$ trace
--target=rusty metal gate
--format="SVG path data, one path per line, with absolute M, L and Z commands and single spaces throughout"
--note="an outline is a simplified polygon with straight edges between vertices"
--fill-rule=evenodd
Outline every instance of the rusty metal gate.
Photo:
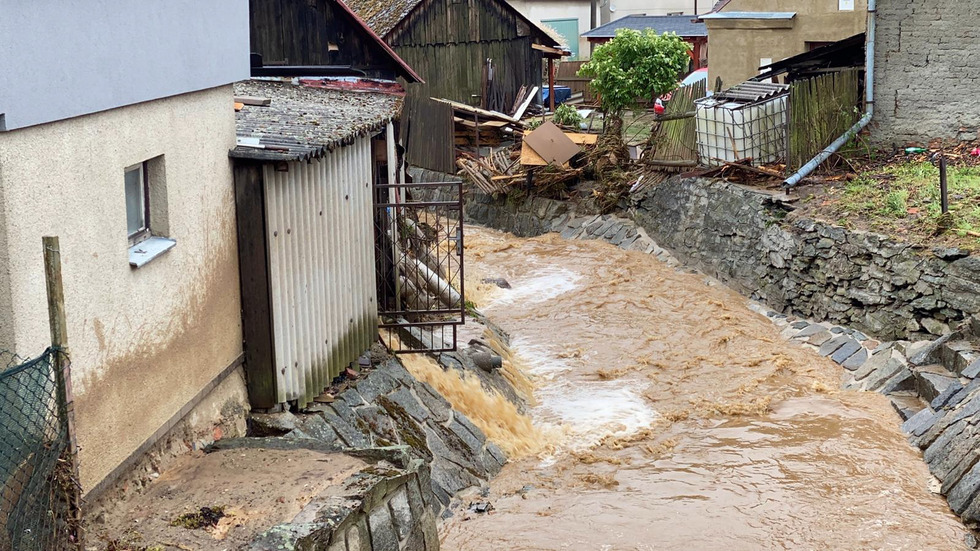
M 377 182 L 375 186 L 375 232 L 379 325 L 382 339 L 394 353 L 451 351 L 456 349 L 457 329 L 465 320 L 463 241 L 463 182 L 405 183 L 391 183 Z

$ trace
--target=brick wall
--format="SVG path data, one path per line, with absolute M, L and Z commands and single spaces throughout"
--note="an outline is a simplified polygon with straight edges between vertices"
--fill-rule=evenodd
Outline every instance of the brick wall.
M 874 141 L 880 144 L 904 145 L 910 142 L 925 143 L 934 138 L 968 140 L 977 139 L 980 128 L 980 98 L 976 81 L 980 73 L 980 29 L 976 24 L 980 6 L 960 0 L 878 0 L 878 26 L 876 37 L 875 114 L 872 133 Z

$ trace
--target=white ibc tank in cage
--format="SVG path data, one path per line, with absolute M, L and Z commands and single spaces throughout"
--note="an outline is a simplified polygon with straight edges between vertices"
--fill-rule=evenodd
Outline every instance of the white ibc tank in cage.
M 788 86 L 766 83 L 746 82 L 727 91 L 696 101 L 696 127 L 698 150 L 701 163 L 712 166 L 751 158 L 753 164 L 773 163 L 785 159 L 788 97 Z

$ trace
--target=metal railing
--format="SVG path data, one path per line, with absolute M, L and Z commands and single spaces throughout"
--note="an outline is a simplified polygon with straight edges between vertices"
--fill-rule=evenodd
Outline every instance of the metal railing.
M 462 182 L 437 182 L 433 183 L 376 183 L 376 235 L 378 283 L 378 304 L 382 339 L 395 353 L 452 351 L 456 349 L 457 326 L 465 321 L 463 242 L 463 197 Z M 430 201 L 422 197 L 436 196 Z M 438 198 L 450 195 L 447 201 Z

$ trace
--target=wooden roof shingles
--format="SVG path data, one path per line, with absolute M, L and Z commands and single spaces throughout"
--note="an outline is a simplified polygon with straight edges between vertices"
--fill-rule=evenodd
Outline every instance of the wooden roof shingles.
M 321 157 L 330 151 L 351 143 L 357 138 L 378 131 L 397 116 L 402 98 L 391 94 L 335 90 L 276 81 L 249 80 L 234 84 L 235 96 L 271 98 L 270 106 L 244 106 L 236 115 L 236 133 L 239 144 L 229 153 L 232 158 L 276 161 L 298 161 Z

